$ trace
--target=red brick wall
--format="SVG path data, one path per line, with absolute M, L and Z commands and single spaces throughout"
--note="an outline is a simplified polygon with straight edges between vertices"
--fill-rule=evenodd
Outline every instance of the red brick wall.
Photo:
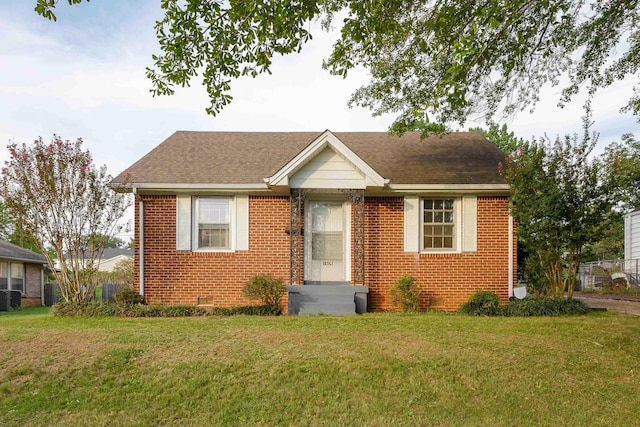
M 246 299 L 242 294 L 242 289 L 253 275 L 270 274 L 287 282 L 289 278 L 289 236 L 286 232 L 289 222 L 289 197 L 251 197 L 249 201 L 250 223 L 249 233 L 250 239 L 249 251 L 232 253 L 176 251 L 176 196 L 142 196 L 144 203 L 144 264 L 145 274 L 144 291 L 147 301 L 168 304 L 211 305 L 224 307 L 253 304 L 257 301 Z M 136 289 L 139 289 L 139 245 L 135 246 L 135 262 Z M 135 240 L 139 240 L 138 204 L 136 204 Z
M 370 287 L 369 308 L 383 310 L 395 308 L 390 295 L 390 289 L 397 278 L 404 274 L 413 275 L 417 280 L 416 284 L 422 295 L 421 307 L 442 310 L 455 310 L 475 292 L 479 290 L 490 290 L 496 292 L 505 302 L 508 297 L 508 197 L 478 197 L 478 219 L 477 252 L 467 253 L 437 254 L 404 253 L 404 203 L 402 197 L 374 197 L 366 199 L 365 210 L 366 219 L 365 254 L 366 284 Z
M 219 306 L 234 306 L 256 303 L 242 296 L 242 288 L 252 275 L 269 274 L 283 279 L 286 284 L 289 279 L 289 236 L 286 231 L 289 225 L 289 197 L 253 196 L 249 199 L 250 221 L 250 246 L 247 252 L 225 253 L 176 251 L 176 196 L 142 196 L 144 201 L 145 294 L 147 301 L 168 304 L 201 304 Z M 506 197 L 478 197 L 478 251 L 473 253 L 451 254 L 412 254 L 404 252 L 403 229 L 404 210 L 402 197 L 370 197 L 365 201 L 365 284 L 370 287 L 369 310 L 394 309 L 389 290 L 399 275 L 410 274 L 417 278 L 417 284 L 423 295 L 422 306 L 442 310 L 455 310 L 477 290 L 493 290 L 506 301 L 508 290 L 508 217 Z M 136 245 L 135 256 L 136 287 L 139 283 L 139 245 Z M 138 207 L 136 203 L 136 240 L 139 240 Z

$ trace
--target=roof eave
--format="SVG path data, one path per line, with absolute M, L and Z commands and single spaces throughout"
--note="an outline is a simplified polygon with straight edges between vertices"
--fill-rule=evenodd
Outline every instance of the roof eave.
M 135 191 L 138 194 L 160 193 L 167 194 L 176 194 L 187 193 L 191 194 L 215 192 L 226 193 L 259 192 L 271 191 L 266 183 L 219 183 L 215 184 L 211 183 L 135 183 L 130 186 L 129 192 Z
M 389 184 L 386 188 L 386 192 L 399 193 L 431 193 L 446 193 L 496 195 L 510 195 L 512 191 L 511 187 L 507 184 Z

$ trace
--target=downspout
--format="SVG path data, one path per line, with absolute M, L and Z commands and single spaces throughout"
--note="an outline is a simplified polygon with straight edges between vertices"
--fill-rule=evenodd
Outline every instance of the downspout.
M 40 282 L 41 294 L 41 306 L 45 306 L 45 292 L 44 273 L 44 265 L 42 269 L 41 267 L 40 275 L 40 279 L 41 283 Z
M 135 186 L 133 188 L 133 193 L 136 200 L 138 200 L 138 237 L 139 265 L 139 294 L 144 297 L 144 204 L 142 198 L 137 194 Z
M 513 273 L 514 265 L 514 224 L 513 217 L 509 213 L 508 222 L 508 296 L 513 298 L 514 292 L 513 293 L 514 286 L 514 277 Z

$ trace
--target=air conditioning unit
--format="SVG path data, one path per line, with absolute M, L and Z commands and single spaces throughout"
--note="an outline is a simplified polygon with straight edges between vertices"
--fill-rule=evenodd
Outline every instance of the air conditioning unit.
M 21 292 L 18 290 L 0 290 L 0 311 L 7 311 L 7 310 L 21 307 Z

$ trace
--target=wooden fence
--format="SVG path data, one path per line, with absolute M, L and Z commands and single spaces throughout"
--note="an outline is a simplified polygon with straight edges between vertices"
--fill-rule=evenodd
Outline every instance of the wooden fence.
M 59 288 L 59 285 L 54 283 L 46 283 L 45 286 L 45 306 L 51 306 L 63 300 L 61 299 Z M 102 294 L 101 301 L 106 302 L 114 302 L 113 294 L 121 290 L 124 286 L 118 284 L 107 283 L 102 285 Z

